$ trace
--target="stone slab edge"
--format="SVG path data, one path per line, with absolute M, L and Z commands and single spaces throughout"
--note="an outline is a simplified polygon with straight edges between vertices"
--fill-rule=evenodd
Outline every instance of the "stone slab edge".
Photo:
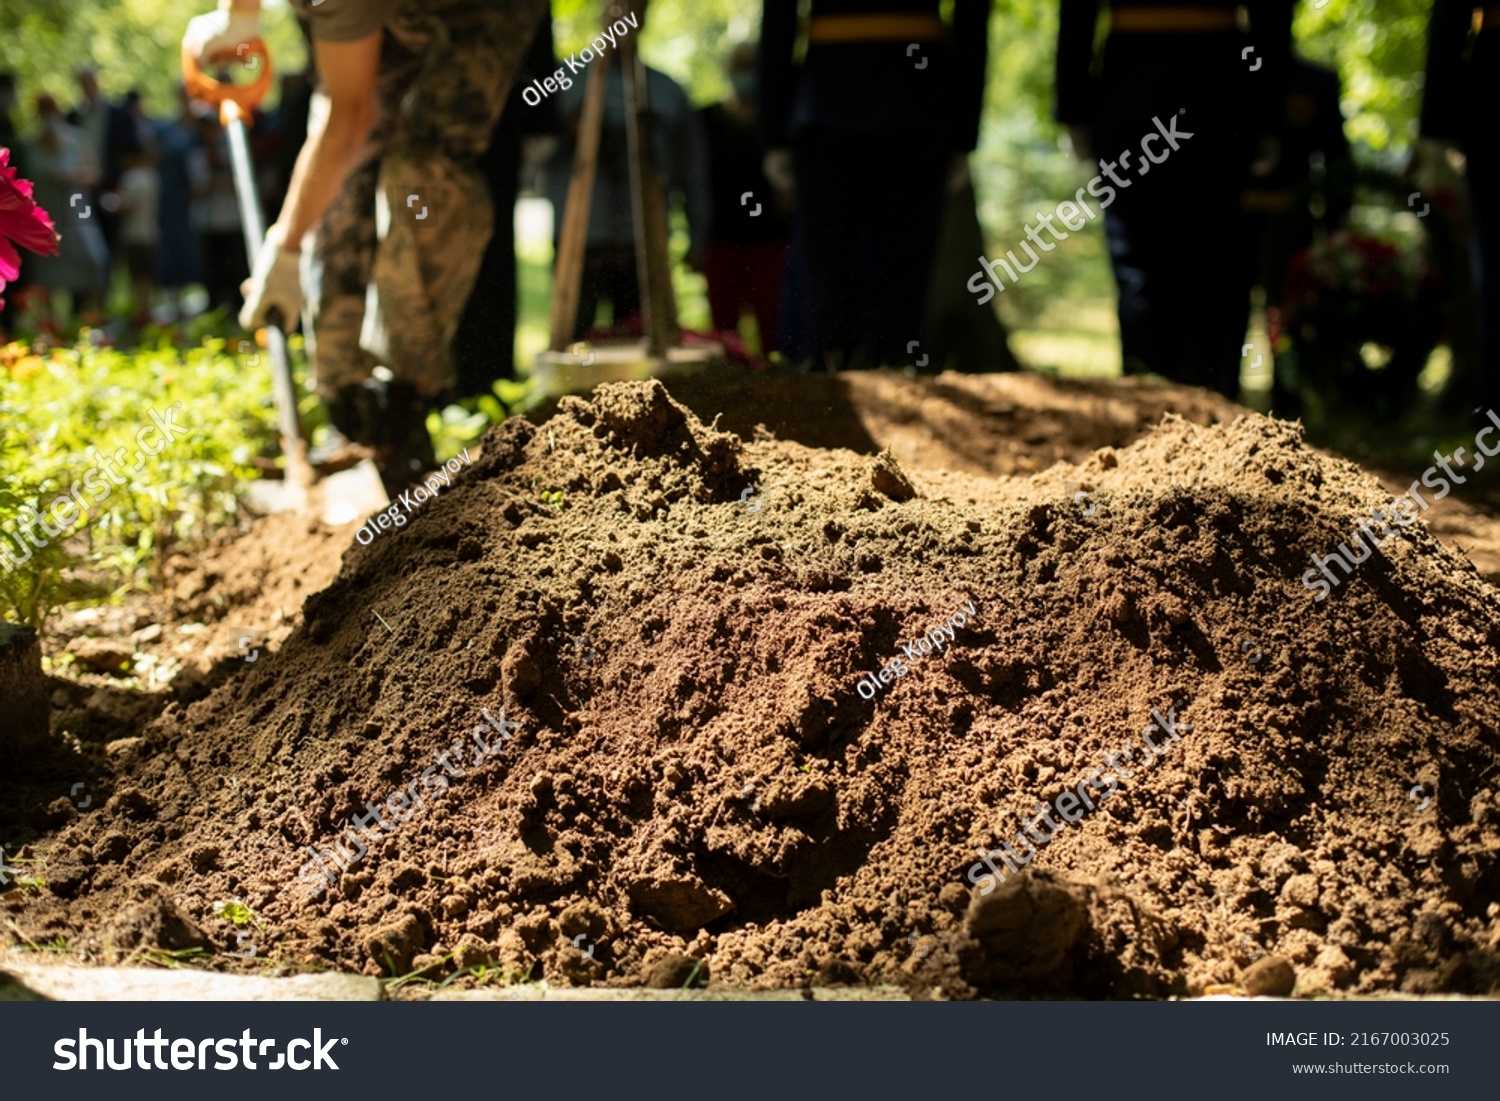
M 282 977 L 238 976 L 195 970 L 164 970 L 145 968 L 101 968 L 18 964 L 11 960 L 0 966 L 0 1000 L 117 1001 L 381 1001 L 384 995 L 378 979 L 338 973 L 310 974 Z

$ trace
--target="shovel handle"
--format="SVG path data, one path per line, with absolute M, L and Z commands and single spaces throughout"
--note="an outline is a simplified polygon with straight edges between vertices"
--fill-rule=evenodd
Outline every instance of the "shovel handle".
M 248 69 L 259 69 L 259 75 L 253 82 L 243 85 L 218 80 L 208 75 L 185 47 L 182 52 L 183 83 L 191 97 L 219 107 L 221 122 L 225 125 L 237 120 L 248 123 L 254 108 L 265 98 L 273 79 L 272 67 L 268 51 L 263 41 L 258 38 L 240 44 L 233 50 L 220 51 L 208 58 L 210 64 L 221 61 L 243 61 Z

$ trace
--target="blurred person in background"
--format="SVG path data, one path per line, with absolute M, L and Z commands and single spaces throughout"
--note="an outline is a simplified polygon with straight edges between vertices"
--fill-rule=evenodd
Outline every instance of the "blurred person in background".
M 485 0 L 293 0 L 293 9 L 308 23 L 318 84 L 308 131 L 281 210 L 252 268 L 240 321 L 247 329 L 263 324 L 273 311 L 289 327 L 303 311 L 305 278 L 312 378 L 340 435 L 371 448 L 388 490 L 405 489 L 435 462 L 425 424 L 427 411 L 455 382 L 450 346 L 495 221 L 487 187 L 477 168 L 546 0 L 517 0 L 501 5 Z M 202 62 L 260 36 L 260 0 L 222 0 L 219 9 L 189 22 L 182 49 Z
M 157 129 L 156 143 L 160 153 L 158 167 L 160 187 L 158 214 L 158 241 L 155 264 L 158 287 L 170 294 L 163 306 L 169 323 L 182 313 L 182 293 L 190 284 L 203 282 L 198 243 L 193 223 L 194 160 L 198 145 L 198 125 L 192 102 L 182 86 L 177 87 L 178 111 L 176 117 L 161 121 Z
M 1248 304 L 1251 289 L 1258 285 L 1264 289 L 1269 326 L 1276 332 L 1288 259 L 1311 244 L 1317 235 L 1343 228 L 1354 205 L 1355 163 L 1345 132 L 1341 103 L 1342 86 L 1337 70 L 1294 55 L 1290 58 L 1283 116 L 1277 135 L 1280 147 L 1278 162 L 1268 174 L 1251 180 L 1241 195 L 1249 247 L 1241 249 L 1243 297 Z M 1291 420 L 1301 415 L 1300 382 L 1289 375 L 1286 360 L 1277 360 L 1273 381 L 1272 408 L 1277 415 Z
M 139 143 L 136 121 L 123 106 L 111 103 L 102 92 L 95 71 L 85 65 L 74 74 L 82 98 L 68 114 L 67 121 L 82 131 L 90 148 L 99 173 L 90 195 L 97 222 L 112 257 L 118 237 L 119 221 L 116 185 L 123 168 L 123 158 L 127 152 L 137 147 Z
M 784 286 L 790 230 L 789 213 L 762 171 L 766 152 L 758 126 L 757 65 L 755 44 L 743 43 L 733 49 L 725 66 L 732 90 L 727 99 L 699 111 L 707 149 L 711 210 L 704 270 L 713 326 L 718 331 L 737 332 L 742 314 L 749 313 L 756 321 L 761 355 L 768 355 L 777 345 L 780 301 Z
M 594 64 L 608 64 L 602 126 L 575 336 L 579 340 L 594 326 L 597 309 L 606 299 L 612 306 L 612 330 L 639 333 L 641 310 L 623 76 L 613 50 Z M 690 238 L 687 263 L 699 271 L 705 266 L 710 203 L 706 154 L 699 120 L 681 86 L 664 73 L 648 66 L 646 70 L 654 160 L 666 193 L 665 206 L 670 212 L 676 195 L 684 209 Z M 562 138 L 547 167 L 548 197 L 553 204 L 555 235 L 561 231 L 587 81 L 575 79 L 572 86 L 555 94 Z
M 1440 159 L 1456 148 L 1464 154 L 1471 213 L 1471 258 L 1479 335 L 1479 365 L 1476 379 L 1468 385 L 1464 407 L 1478 406 L 1480 417 L 1485 409 L 1500 408 L 1500 121 L 1500 6 L 1435 0 L 1429 23 L 1425 86 L 1420 121 L 1420 137 L 1414 156 L 1419 168 L 1422 161 Z
M 153 150 L 145 147 L 124 154 L 124 167 L 117 185 L 120 202 L 120 242 L 129 279 L 133 304 L 133 324 L 141 328 L 150 323 L 156 283 L 155 270 L 159 239 L 160 179 Z
M 33 182 L 35 203 L 52 214 L 61 236 L 57 255 L 39 256 L 28 262 L 28 276 L 32 285 L 43 290 L 47 328 L 67 319 L 67 312 L 59 316 L 52 292 L 67 291 L 71 297 L 71 309 L 75 314 L 100 307 L 108 274 L 109 254 L 92 204 L 93 188 L 99 181 L 99 168 L 87 136 L 66 121 L 55 98 L 44 93 L 35 99 L 39 129 L 25 145 L 25 166 Z
M 951 28 L 939 17 L 939 0 L 811 0 L 804 59 L 799 69 L 795 61 L 798 25 L 798 0 L 764 0 L 759 85 L 765 141 L 771 150 L 768 176 L 794 180 L 799 261 L 805 263 L 808 325 L 815 363 L 825 369 L 911 364 L 922 354 L 907 347 L 923 340 L 928 291 L 945 200 L 945 184 L 955 163 L 977 145 L 984 90 L 991 0 L 953 0 Z
M 1022 370 L 1010 348 L 1007 333 L 996 304 L 978 307 L 966 283 L 976 256 L 986 252 L 983 230 L 978 218 L 977 195 L 969 171 L 968 158 L 956 159 L 946 184 L 946 198 L 930 284 L 925 327 L 926 339 L 908 370 L 934 375 L 949 370 L 978 373 Z
M 244 304 L 241 286 L 250 274 L 226 136 L 215 114 L 207 113 L 197 119 L 197 148 L 190 152 L 188 159 L 189 180 L 192 187 L 192 222 L 197 235 L 204 283 L 210 309 L 224 308 L 234 317 Z
M 125 112 L 131 124 L 133 137 L 121 153 L 121 174 L 130 166 L 125 162 L 136 149 L 156 150 L 157 138 L 157 130 L 155 124 L 146 111 L 140 91 L 132 88 L 127 93 L 121 103 L 121 107 Z
M 516 250 L 515 213 L 524 174 L 536 174 L 558 127 L 554 101 L 550 96 L 534 106 L 526 104 L 521 93 L 532 80 L 545 78 L 557 68 L 549 5 L 538 17 L 538 28 L 479 166 L 487 181 L 495 215 L 493 231 L 455 335 L 453 349 L 456 382 L 453 396 L 460 399 L 493 393 L 495 380 L 516 378 L 515 349 L 519 299 Z
M 1204 277 L 1206 261 L 1239 273 L 1249 244 L 1240 195 L 1251 176 L 1267 174 L 1277 161 L 1275 133 L 1281 129 L 1294 0 L 1253 0 L 1247 3 L 1124 3 L 1101 0 L 1061 0 L 1056 58 L 1056 120 L 1067 127 L 1075 153 L 1098 176 L 1089 189 L 1105 213 L 1106 231 L 1118 292 L 1118 313 L 1125 374 L 1154 372 L 1177 382 L 1208 387 L 1236 400 L 1248 309 L 1243 279 Z M 1099 60 L 1095 56 L 1095 29 L 1103 8 L 1108 8 L 1109 28 Z M 1248 12 L 1248 30 L 1241 26 L 1240 7 Z

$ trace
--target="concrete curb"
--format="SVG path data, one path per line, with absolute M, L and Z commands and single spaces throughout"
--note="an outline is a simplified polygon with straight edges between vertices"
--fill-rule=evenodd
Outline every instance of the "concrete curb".
M 0 972 L 0 1001 L 383 1001 L 383 992 L 377 979 L 336 973 L 299 975 L 280 978 L 230 975 L 198 970 L 164 970 L 145 968 L 87 968 L 7 963 Z
M 487 990 L 440 991 L 431 997 L 431 1001 L 570 1002 L 821 1002 L 910 1001 L 909 995 L 896 987 L 859 988 L 814 988 L 803 990 L 749 990 L 730 988 L 663 990 L 642 988 L 548 987 L 539 985 L 509 987 Z

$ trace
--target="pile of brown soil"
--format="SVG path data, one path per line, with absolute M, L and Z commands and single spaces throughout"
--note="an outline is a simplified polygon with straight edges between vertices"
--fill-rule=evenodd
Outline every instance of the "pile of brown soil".
M 111 799 L 53 837 L 42 891 L 11 891 L 0 909 L 32 941 L 63 935 L 108 955 L 141 947 L 242 946 L 214 902 L 238 898 L 254 912 L 257 958 L 394 973 L 482 964 L 560 981 L 665 982 L 684 956 L 706 961 L 714 980 L 753 986 L 902 979 L 951 993 L 1170 994 L 1225 980 L 1265 951 L 1290 958 L 1305 989 L 1487 991 L 1500 977 L 1500 804 L 1495 591 L 1465 559 L 1419 528 L 1387 544 L 1322 604 L 1300 582 L 1311 554 L 1331 551 L 1384 496 L 1370 476 L 1303 446 L 1295 427 L 1253 416 L 1204 428 L 1171 416 L 1138 443 L 1025 478 L 902 468 L 896 459 L 741 438 L 703 425 L 655 383 L 601 387 L 590 401 L 567 399 L 544 426 L 513 420 L 484 437 L 482 456 L 396 527 L 349 549 L 336 582 L 310 599 L 284 645 L 199 702 L 164 713 L 133 748 Z M 995 849 L 1169 707 L 1190 725 L 1174 748 L 1044 847 L 1026 872 L 984 897 L 971 885 L 977 849 Z M 383 829 L 324 892 L 314 858 L 382 803 Z M 857 686 L 972 601 L 974 616 L 867 699 Z

